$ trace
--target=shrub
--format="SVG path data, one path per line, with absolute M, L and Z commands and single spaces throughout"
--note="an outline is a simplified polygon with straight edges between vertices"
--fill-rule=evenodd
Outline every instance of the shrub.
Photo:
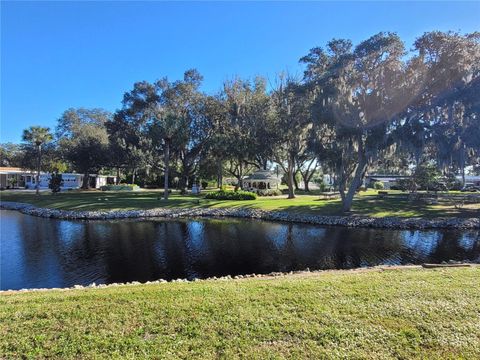
M 453 183 L 449 183 L 447 184 L 448 190 L 457 190 L 455 191 L 461 190 L 463 186 L 461 181 L 458 181 L 458 180 Z
M 16 177 L 12 177 L 14 178 L 11 178 L 7 180 L 13 190 L 16 186 L 18 181 Z
M 212 180 L 206 181 L 208 180 L 202 180 L 201 183 L 202 189 L 210 188 L 214 188 L 217 187 L 217 182 L 216 180 Z
M 455 174 L 451 173 L 448 173 L 445 177 L 445 184 L 449 191 L 450 190 L 461 190 L 462 188 L 462 182 L 456 178 Z
M 53 194 L 57 193 L 61 191 L 61 187 L 63 186 L 63 182 L 62 175 L 58 173 L 54 172 L 51 176 L 50 178 L 49 185 L 48 185 L 51 190 Z
M 324 192 L 327 191 L 327 184 L 326 186 L 325 181 L 324 183 L 322 178 L 321 182 L 318 183 L 319 189 L 320 192 Z
M 446 184 L 442 182 L 438 181 L 436 181 L 429 185 L 429 190 L 436 191 L 448 191 L 448 188 Z
M 374 189 L 379 190 L 383 190 L 384 188 L 384 184 L 382 182 L 378 181 L 377 181 L 373 184 L 374 188 Z
M 417 166 L 413 175 L 413 179 L 420 189 L 425 190 L 431 190 L 436 187 L 436 183 L 438 183 L 442 174 L 440 172 L 434 164 L 424 163 Z
M 258 196 L 278 196 L 283 194 L 281 190 L 277 189 L 261 189 L 263 190 L 258 190 L 257 193 Z
M 139 186 L 135 184 L 122 184 L 118 185 L 108 184 L 110 185 L 105 185 L 100 188 L 103 191 L 134 191 L 139 189 Z
M 217 191 L 208 193 L 205 197 L 206 199 L 225 200 L 254 200 L 258 197 L 255 193 L 244 191 L 238 190 L 240 191 L 231 191 L 219 190 L 221 191 Z
M 406 191 L 416 191 L 418 187 L 415 183 L 413 179 L 400 179 L 396 181 L 396 186 L 399 190 Z

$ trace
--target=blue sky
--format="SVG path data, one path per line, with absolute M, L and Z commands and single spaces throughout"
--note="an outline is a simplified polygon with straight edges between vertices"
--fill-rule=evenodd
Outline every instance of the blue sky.
M 398 33 L 410 47 L 415 38 L 427 31 L 436 30 L 455 30 L 465 32 L 480 30 L 480 2 L 294 2 L 175 2 L 1 2 L 1 83 L 0 142 L 20 142 L 23 129 L 31 125 L 55 127 L 56 121 L 64 110 L 70 107 L 100 107 L 112 111 L 120 107 L 123 93 L 131 88 L 134 82 L 144 80 L 153 81 L 166 75 L 172 80 L 182 77 L 184 70 L 195 67 L 205 76 L 203 90 L 213 93 L 219 90 L 223 81 L 234 76 L 249 77 L 260 75 L 272 78 L 280 71 L 302 74 L 302 68 L 297 62 L 311 47 L 323 45 L 332 38 L 350 38 L 356 43 L 380 31 L 393 31 Z

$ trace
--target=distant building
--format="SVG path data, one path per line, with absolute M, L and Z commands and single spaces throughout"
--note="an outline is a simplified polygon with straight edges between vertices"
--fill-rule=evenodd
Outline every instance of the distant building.
M 242 182 L 243 184 L 242 189 L 250 191 L 254 191 L 270 189 L 276 189 L 280 181 L 273 173 L 268 170 L 259 170 L 244 178 Z
M 365 181 L 365 186 L 368 187 L 373 187 L 375 182 L 380 182 L 384 185 L 384 189 L 391 189 L 392 186 L 394 186 L 398 185 L 398 180 L 409 179 L 410 179 L 410 176 L 398 175 L 381 175 L 374 174 L 366 176 Z
M 72 189 L 81 188 L 83 180 L 83 175 L 79 174 L 71 173 L 65 173 L 61 174 L 63 183 L 62 189 Z M 51 178 L 51 173 L 41 173 L 39 177 L 39 185 L 40 189 L 47 189 Z M 25 187 L 29 189 L 36 189 L 36 176 L 32 176 L 27 178 L 25 183 Z
M 25 182 L 28 177 L 33 175 L 35 172 L 15 167 L 0 167 L 0 188 L 2 189 L 21 188 L 25 187 Z
M 335 180 L 333 175 L 329 174 L 323 174 L 322 177 L 322 181 L 324 185 L 332 187 L 335 183 Z
M 469 185 L 480 186 L 480 176 L 465 175 L 465 185 Z M 461 182 L 462 182 L 462 176 L 456 176 L 456 179 Z
M 393 186 L 398 185 L 398 180 L 405 179 L 410 179 L 412 176 L 396 175 L 381 175 L 374 174 L 366 176 L 365 181 L 365 187 L 373 187 L 373 185 L 376 181 L 383 183 L 385 189 L 389 189 Z M 471 185 L 480 186 L 480 176 L 472 176 L 467 175 L 465 178 L 465 185 Z M 459 175 L 455 178 L 461 183 L 462 181 L 462 176 Z
M 0 188 L 5 189 L 19 188 L 34 189 L 36 188 L 36 172 L 19 168 L 7 167 L 0 167 Z M 62 173 L 63 186 L 60 188 L 64 190 L 71 189 L 77 189 L 82 187 L 84 176 L 85 175 L 76 173 Z M 112 176 L 93 174 L 89 174 L 89 183 L 91 188 L 99 188 L 102 186 L 109 184 L 114 184 L 116 180 L 116 176 Z M 39 178 L 39 189 L 47 189 L 50 181 L 51 175 L 50 173 L 41 172 Z
M 65 190 L 70 189 L 77 189 L 82 187 L 84 179 L 84 175 L 76 173 L 62 173 L 63 186 L 60 188 Z M 116 176 L 112 176 L 93 174 L 89 174 L 89 186 L 92 188 L 99 188 L 102 186 L 109 184 L 114 184 L 116 180 Z M 48 188 L 51 176 L 51 173 L 41 173 L 39 179 L 40 189 L 44 189 Z M 26 188 L 35 189 L 35 176 L 32 177 L 28 177 L 25 183 Z

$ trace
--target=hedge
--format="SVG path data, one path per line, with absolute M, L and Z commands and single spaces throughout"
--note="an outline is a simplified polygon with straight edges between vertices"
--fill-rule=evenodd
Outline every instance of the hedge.
M 277 189 L 261 189 L 263 190 L 258 190 L 257 193 L 260 196 L 278 196 L 283 194 L 281 190 Z
M 258 197 L 257 196 L 256 194 L 252 192 L 242 191 L 241 190 L 237 191 L 233 191 L 219 190 L 221 191 L 217 191 L 209 193 L 205 196 L 206 199 L 225 200 L 254 200 Z
M 373 187 L 374 185 L 374 189 L 379 190 L 385 189 L 384 188 L 384 184 L 382 182 L 378 181 L 376 181 L 375 183 L 374 181 Z
M 139 188 L 139 186 L 135 184 L 122 184 L 118 185 L 108 184 L 110 185 L 105 185 L 100 187 L 101 190 L 104 191 L 131 191 L 138 190 Z

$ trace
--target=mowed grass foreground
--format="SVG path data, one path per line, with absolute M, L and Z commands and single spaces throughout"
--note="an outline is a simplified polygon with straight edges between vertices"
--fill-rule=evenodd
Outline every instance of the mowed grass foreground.
M 211 207 L 244 208 L 285 211 L 299 213 L 325 215 L 341 215 L 341 203 L 340 199 L 332 200 L 325 200 L 316 195 L 299 195 L 294 199 L 288 199 L 284 196 L 274 197 L 261 197 L 251 201 L 226 201 L 205 199 L 201 196 L 181 195 L 174 192 L 167 201 L 161 199 L 162 191 L 112 192 L 90 191 L 70 191 L 54 195 L 46 191 L 37 196 L 32 192 L 14 191 L 2 191 L 0 195 L 0 200 L 23 202 L 42 207 L 69 210 L 100 210 L 104 211 L 117 210 L 149 209 L 162 207 L 169 208 L 206 208 Z M 390 191 L 386 198 L 380 198 L 375 191 L 371 190 L 366 192 L 361 192 L 354 198 L 352 215 L 380 217 L 390 216 L 405 217 L 478 217 L 480 213 L 480 203 L 474 204 L 466 204 L 462 207 L 456 207 L 454 202 L 440 200 L 438 204 L 428 204 L 420 202 L 409 202 L 408 194 L 397 191 Z
M 378 359 L 401 358 L 453 358 L 480 359 L 480 267 L 430 270 L 418 269 L 405 269 L 354 271 L 339 271 L 292 275 L 276 278 L 259 278 L 124 286 L 95 289 L 2 294 L 0 298 L 0 358 L 119 358 L 257 358 L 359 358 Z

